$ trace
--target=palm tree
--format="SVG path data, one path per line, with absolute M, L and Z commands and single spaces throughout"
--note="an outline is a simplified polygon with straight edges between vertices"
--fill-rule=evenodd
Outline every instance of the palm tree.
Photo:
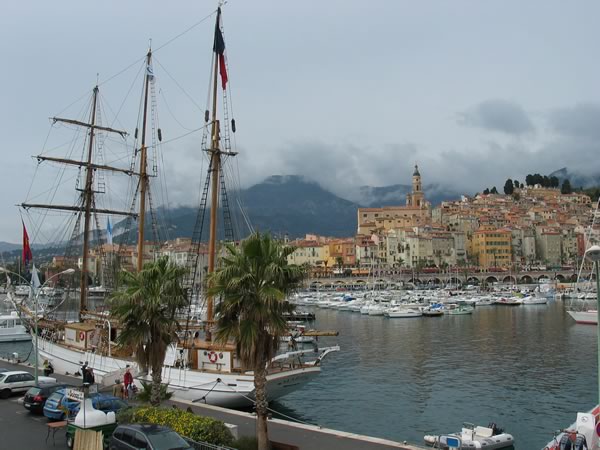
M 216 308 L 216 325 L 215 340 L 223 344 L 233 339 L 236 346 L 237 355 L 246 367 L 252 368 L 254 375 L 257 421 L 258 449 L 265 450 L 269 448 L 267 425 L 268 402 L 266 389 L 267 373 L 267 365 L 278 349 L 281 337 L 289 333 L 284 313 L 292 311 L 293 307 L 286 299 L 287 295 L 299 287 L 305 275 L 304 269 L 300 266 L 288 264 L 287 258 L 295 249 L 291 247 L 285 247 L 275 241 L 267 234 L 255 233 L 242 242 L 240 246 L 226 245 L 226 255 L 220 260 L 220 266 L 209 278 L 209 295 L 221 298 Z
M 114 293 L 110 301 L 112 315 L 119 320 L 122 330 L 118 338 L 118 343 L 123 346 L 132 347 L 135 352 L 135 358 L 140 368 L 144 373 L 151 369 L 152 387 L 150 403 L 155 406 L 160 404 L 161 396 L 162 368 L 167 349 L 177 338 L 176 332 L 181 329 L 176 317 L 178 310 L 188 305 L 182 281 L 187 269 L 170 264 L 166 257 L 144 265 L 140 273 L 122 272 L 123 289 Z

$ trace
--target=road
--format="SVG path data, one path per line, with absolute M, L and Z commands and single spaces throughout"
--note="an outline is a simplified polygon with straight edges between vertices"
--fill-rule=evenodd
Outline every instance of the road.
M 65 430 L 58 430 L 55 435 L 55 439 L 56 445 L 53 447 L 52 436 L 50 436 L 46 444 L 45 439 L 48 431 L 47 425 L 48 421 L 44 416 L 32 414 L 23 407 L 18 396 L 14 396 L 6 400 L 0 400 L 0 430 L 2 430 L 0 436 L 0 448 L 10 450 L 25 449 L 29 450 L 46 449 L 67 449 L 65 437 Z
M 296 446 L 301 450 L 384 450 L 390 449 L 419 450 L 424 448 L 401 443 L 322 428 L 310 425 L 302 425 L 272 418 L 269 422 L 269 434 L 270 440 Z M 53 445 L 51 434 L 46 444 L 47 429 L 47 419 L 43 416 L 31 414 L 21 405 L 19 396 L 14 396 L 6 400 L 0 400 L 0 449 L 20 450 L 55 449 L 67 449 L 65 435 L 65 430 L 58 430 L 55 435 L 55 445 Z M 190 408 L 198 415 L 211 417 L 238 426 L 238 436 L 255 436 L 255 418 L 252 414 L 228 409 L 188 402 L 171 401 L 167 403 L 182 409 Z M 61 382 L 77 385 L 81 384 L 81 378 L 56 374 L 51 375 Z M 32 368 L 14 364 L 0 360 L 0 368 L 33 372 Z

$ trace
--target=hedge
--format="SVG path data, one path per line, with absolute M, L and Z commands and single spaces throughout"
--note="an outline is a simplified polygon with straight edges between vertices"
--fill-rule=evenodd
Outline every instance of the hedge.
M 233 437 L 223 422 L 212 418 L 199 416 L 187 411 L 181 409 L 167 408 L 141 407 L 135 407 L 124 410 L 118 415 L 117 419 L 119 423 L 149 423 L 166 426 L 171 428 L 182 436 L 192 440 L 209 443 L 214 445 L 231 446 L 234 441 Z

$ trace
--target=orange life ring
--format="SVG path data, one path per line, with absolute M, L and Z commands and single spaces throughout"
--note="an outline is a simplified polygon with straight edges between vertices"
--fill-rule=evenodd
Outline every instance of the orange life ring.
M 210 353 L 209 351 L 208 357 L 209 361 L 214 364 L 215 363 L 216 363 L 218 359 L 218 355 L 213 351 L 211 351 Z
M 79 335 L 79 339 L 80 341 L 84 341 L 85 339 L 85 335 L 84 331 L 80 331 Z

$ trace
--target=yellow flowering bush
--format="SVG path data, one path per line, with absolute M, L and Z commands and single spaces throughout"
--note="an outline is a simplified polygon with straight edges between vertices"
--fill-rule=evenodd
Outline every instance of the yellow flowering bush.
M 142 423 L 150 423 L 169 427 L 182 436 L 195 441 L 201 441 L 215 445 L 230 446 L 234 443 L 233 437 L 223 422 L 212 418 L 199 416 L 181 409 L 146 407 L 131 408 L 118 417 L 119 422 Z

